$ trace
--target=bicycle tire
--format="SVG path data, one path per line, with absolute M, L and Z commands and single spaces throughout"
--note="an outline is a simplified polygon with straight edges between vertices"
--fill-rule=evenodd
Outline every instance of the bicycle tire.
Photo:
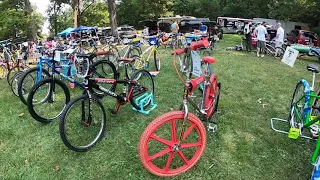
M 304 85 L 302 81 L 299 81 L 297 84 L 293 94 L 291 103 L 290 108 L 288 120 L 289 127 L 294 128 L 299 128 L 299 124 L 303 124 L 296 116 L 295 111 L 294 113 L 294 108 L 293 103 L 295 103 L 298 99 L 304 95 L 305 89 Z M 303 111 L 304 111 L 303 107 L 305 102 L 302 102 L 302 104 L 298 105 L 298 109 L 300 114 L 302 115 Z M 298 91 L 299 93 L 300 88 L 304 88 L 302 90 L 302 95 L 299 96 Z
M 0 68 L 0 79 L 2 79 L 6 78 L 8 71 L 6 66 L 5 65 L 1 65 Z
M 204 96 L 204 109 L 207 109 L 206 115 L 208 119 L 210 119 L 214 113 L 215 107 L 217 103 L 217 96 L 219 91 L 220 93 L 220 90 L 218 86 L 218 82 L 217 77 L 214 73 L 210 78 L 210 84 L 206 85 L 205 88 L 206 88 Z
M 15 96 L 19 97 L 18 92 L 18 87 L 19 89 L 18 83 L 21 78 L 21 76 L 26 72 L 22 71 L 17 71 L 19 72 L 15 73 L 12 79 L 10 84 L 11 84 L 10 88 L 12 92 Z
M 68 88 L 64 82 L 56 78 L 47 78 L 40 81 L 40 82 L 34 85 L 31 91 L 28 96 L 27 103 L 28 110 L 31 116 L 37 121 L 43 123 L 49 123 L 53 120 L 60 116 L 67 104 L 70 100 L 70 92 Z M 35 94 L 38 90 L 43 85 L 49 84 L 49 92 L 51 89 L 51 85 L 53 82 L 55 86 L 59 85 L 62 89 L 66 99 L 65 98 L 64 106 L 63 106 L 61 111 L 58 111 L 57 115 L 53 115 L 53 117 L 47 118 L 48 117 L 43 117 L 43 115 L 40 115 L 35 111 L 33 103 L 34 96 Z M 48 99 L 48 95 L 47 93 L 45 101 L 49 100 Z M 54 111 L 49 112 L 51 115 L 53 112 Z
M 113 79 L 117 79 L 117 73 L 116 68 L 112 62 L 105 60 L 100 60 L 91 65 L 90 70 L 90 76 L 93 78 L 102 78 Z M 115 83 L 113 84 L 102 84 L 101 86 L 109 90 L 114 92 L 116 88 L 117 84 Z M 103 94 L 103 93 L 97 90 L 93 89 L 97 94 Z M 102 68 L 102 72 L 98 72 L 99 67 L 100 68 Z
M 16 73 L 22 69 L 24 68 L 20 67 L 14 66 L 16 67 L 11 68 L 8 72 L 7 77 L 7 81 L 9 85 L 10 86 L 11 86 L 12 78 L 14 77 L 15 73 Z
M 164 114 L 158 117 L 150 123 L 141 135 L 138 147 L 139 154 L 140 160 L 147 171 L 157 176 L 162 176 L 166 177 L 175 176 L 187 171 L 190 169 L 198 162 L 204 151 L 206 146 L 206 131 L 204 126 L 202 122 L 198 117 L 191 113 L 188 114 L 188 122 L 187 126 L 190 125 L 184 133 L 182 138 L 183 142 L 188 141 L 192 132 L 196 132 L 199 140 L 198 143 L 184 143 L 177 147 L 177 138 L 179 138 L 174 136 L 181 134 L 176 129 L 176 125 L 184 119 L 184 111 L 173 111 Z M 159 132 L 160 134 L 161 127 L 165 128 L 166 124 L 170 124 L 171 128 L 171 140 L 164 139 L 158 136 Z M 150 140 L 154 140 L 159 143 L 163 143 L 162 147 L 166 145 L 166 149 L 163 150 L 150 156 L 149 155 L 152 150 L 151 146 L 154 142 Z M 175 169 L 170 170 L 170 165 L 174 159 L 173 156 L 177 153 L 183 163 L 184 162 L 182 166 Z M 164 160 L 165 168 L 159 167 L 155 161 L 156 159 L 163 157 L 163 155 L 170 153 L 167 161 Z M 194 155 L 188 160 L 185 155 L 187 150 L 188 150 L 192 147 L 197 147 L 197 149 L 194 153 L 190 153 Z M 180 149 L 184 150 L 183 154 Z M 162 164 L 160 160 L 159 164 Z M 155 145 L 159 147 L 156 143 Z M 157 135 L 154 133 L 157 132 Z
M 270 45 L 266 44 L 266 54 L 270 56 L 275 56 L 275 52 L 276 52 L 275 48 Z
M 160 71 L 161 67 L 161 61 L 158 57 L 157 59 L 157 52 L 155 49 L 154 53 L 154 57 L 155 69 L 158 71 Z
M 142 53 L 141 47 L 132 46 L 127 54 L 127 58 L 129 58 L 135 55 L 140 56 Z
M 67 129 L 67 125 L 66 127 L 68 114 L 69 113 L 76 103 L 80 101 L 89 99 L 88 95 L 87 94 L 79 97 L 71 101 L 68 104 L 62 114 L 60 120 L 59 130 L 60 132 L 60 136 L 64 144 L 70 149 L 77 152 L 85 152 L 87 151 L 96 145 L 103 137 L 105 132 L 106 126 L 106 115 L 104 107 L 100 100 L 96 99 L 92 99 L 93 101 L 91 102 L 96 102 L 99 107 L 101 109 L 103 117 L 102 120 L 102 125 L 100 128 L 98 135 L 89 143 L 85 145 L 81 146 L 75 145 L 75 143 L 72 143 L 71 139 L 68 134 Z M 84 124 L 87 122 L 85 122 L 81 119 L 80 125 L 88 127 L 92 125 Z M 82 110 L 81 114 L 82 118 L 85 112 L 81 109 Z M 86 107 L 82 107 L 82 105 L 86 106 L 81 101 L 81 108 L 85 108 Z M 87 137 L 87 133 L 83 133 L 85 137 L 86 135 Z M 93 108 L 87 108 L 90 110 Z
M 131 96 L 129 100 L 133 107 L 137 109 L 137 110 L 141 110 L 141 108 L 138 103 L 137 103 L 135 98 L 139 98 L 141 96 L 138 96 L 141 92 L 138 90 L 141 89 L 141 84 L 143 84 L 141 79 L 144 77 L 148 76 L 147 78 L 151 81 L 146 83 L 149 85 L 151 85 L 151 87 L 147 87 L 147 88 L 152 91 L 147 91 L 148 95 L 153 94 L 153 98 L 154 96 L 154 82 L 152 77 L 150 73 L 146 70 L 140 70 L 136 72 L 135 72 L 131 78 L 132 79 L 134 79 L 139 82 L 138 83 L 137 85 L 131 85 L 129 86 L 129 90 L 134 89 L 131 91 L 133 91 Z M 148 106 L 151 102 L 151 99 L 150 99 L 142 106 L 144 107 Z M 144 95 L 145 93 L 141 94 Z
M 18 95 L 20 99 L 23 104 L 27 105 L 27 98 L 29 93 L 32 90 L 27 90 L 28 92 L 27 92 L 28 94 L 24 94 L 23 91 L 24 89 L 22 88 L 25 83 L 26 78 L 31 74 L 35 72 L 37 73 L 38 72 L 40 68 L 39 67 L 35 67 L 35 68 L 30 69 L 23 74 L 18 83 Z M 50 77 L 50 73 L 46 69 L 42 68 L 42 72 L 48 77 Z M 33 87 L 37 82 L 36 82 L 31 86 L 29 87 Z

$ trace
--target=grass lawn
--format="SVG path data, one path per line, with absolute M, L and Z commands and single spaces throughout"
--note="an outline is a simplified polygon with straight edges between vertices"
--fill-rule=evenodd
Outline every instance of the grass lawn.
M 280 134 L 273 131 L 270 126 L 270 119 L 274 117 L 287 118 L 289 105 L 293 91 L 299 78 L 311 79 L 312 74 L 306 70 L 307 63 L 317 63 L 311 60 L 298 60 L 292 68 L 271 57 L 258 58 L 253 54 L 223 50 L 228 46 L 233 46 L 240 43 L 239 35 L 226 35 L 224 40 L 219 43 L 217 49 L 212 52 L 217 61 L 213 66 L 222 84 L 220 103 L 219 102 L 220 113 L 214 117 L 218 123 L 218 133 L 207 133 L 207 145 L 204 155 L 193 169 L 172 179 L 206 179 L 259 180 L 308 179 L 312 170 L 310 163 L 311 156 L 315 145 L 314 141 L 301 139 L 297 140 L 288 139 L 286 135 Z M 147 125 L 158 116 L 169 111 L 178 109 L 182 101 L 183 87 L 179 81 L 172 66 L 172 59 L 168 51 L 162 49 L 158 51 L 162 61 L 162 71 L 155 79 L 155 88 L 157 108 L 149 115 L 143 115 L 131 110 L 130 103 L 121 108 L 118 115 L 113 115 L 107 112 L 107 130 L 105 138 L 92 149 L 85 153 L 76 153 L 66 148 L 60 139 L 58 121 L 45 125 L 39 123 L 32 119 L 24 105 L 12 93 L 5 80 L 0 80 L 0 179 L 161 179 L 150 174 L 145 170 L 140 162 L 137 149 L 140 136 Z M 106 109 L 115 107 L 115 100 L 108 97 L 104 100 Z M 72 97 L 77 97 L 81 92 L 75 91 Z M 319 78 L 315 86 L 319 86 Z M 17 115 L 24 113 L 21 117 Z

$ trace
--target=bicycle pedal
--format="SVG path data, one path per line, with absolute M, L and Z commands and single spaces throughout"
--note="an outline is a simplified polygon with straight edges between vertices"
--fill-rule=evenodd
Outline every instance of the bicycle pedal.
M 217 124 L 215 123 L 208 123 L 207 129 L 208 128 L 207 130 L 210 132 L 216 132 L 217 130 Z
M 290 139 L 298 139 L 298 138 L 300 135 L 300 129 L 298 128 L 290 128 L 288 136 Z
M 117 111 L 114 109 L 110 109 L 112 108 L 108 109 L 110 113 L 111 112 L 113 114 L 117 114 Z

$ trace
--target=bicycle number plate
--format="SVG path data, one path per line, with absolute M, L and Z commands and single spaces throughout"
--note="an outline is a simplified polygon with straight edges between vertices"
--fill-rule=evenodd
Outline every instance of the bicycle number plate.
M 192 74 L 198 77 L 202 75 L 201 64 L 201 58 L 197 52 L 196 51 L 192 51 Z
M 298 138 L 300 135 L 300 129 L 298 128 L 290 128 L 288 136 L 290 139 L 298 139 Z

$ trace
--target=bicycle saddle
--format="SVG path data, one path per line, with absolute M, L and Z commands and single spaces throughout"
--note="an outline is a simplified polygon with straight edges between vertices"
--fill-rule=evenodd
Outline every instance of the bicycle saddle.
M 202 61 L 202 62 L 210 64 L 212 64 L 216 62 L 215 58 L 214 58 L 210 56 L 207 56 L 203 58 Z
M 76 56 L 80 58 L 86 58 L 90 59 L 91 57 L 95 55 L 96 54 L 87 53 L 89 54 L 77 54 Z
M 319 67 L 316 65 L 312 64 L 308 64 L 307 67 L 308 71 L 315 72 L 315 73 L 319 73 Z

